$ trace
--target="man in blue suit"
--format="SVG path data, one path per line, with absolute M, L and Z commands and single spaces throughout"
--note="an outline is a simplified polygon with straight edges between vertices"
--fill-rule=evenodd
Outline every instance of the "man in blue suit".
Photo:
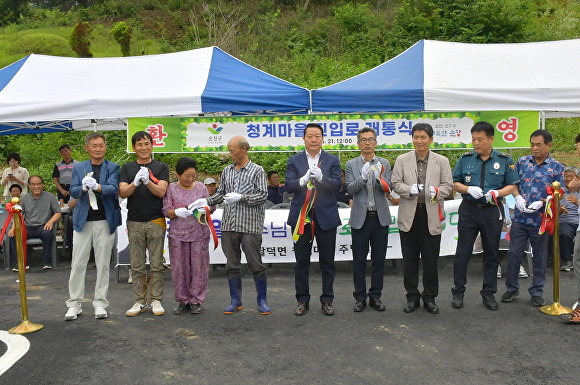
M 322 305 L 322 312 L 326 315 L 331 315 L 335 313 L 332 303 L 334 298 L 333 285 L 335 274 L 334 260 L 336 239 L 336 229 L 341 223 L 338 211 L 336 195 L 341 183 L 341 174 L 340 163 L 337 157 L 322 150 L 323 130 L 319 124 L 309 123 L 304 130 L 303 136 L 305 151 L 290 157 L 287 164 L 286 175 L 286 191 L 294 194 L 291 204 L 287 222 L 292 228 L 294 236 L 294 251 L 296 260 L 295 273 L 295 283 L 296 297 L 298 304 L 295 310 L 297 316 L 303 315 L 308 311 L 310 298 L 309 287 L 309 269 L 313 237 L 316 237 L 319 255 L 319 260 L 322 276 L 322 294 L 320 298 Z
M 109 269 L 112 249 L 114 245 L 116 229 L 121 223 L 121 216 L 118 198 L 119 172 L 119 165 L 104 159 L 106 152 L 106 144 L 105 137 L 100 133 L 94 132 L 87 135 L 85 139 L 85 149 L 89 155 L 89 160 L 76 164 L 73 169 L 72 183 L 70 190 L 71 197 L 77 199 L 73 217 L 73 250 L 69 283 L 69 293 L 70 297 L 66 302 L 68 310 L 65 316 L 66 321 L 74 320 L 82 313 L 81 302 L 84 296 L 86 270 L 92 248 L 94 248 L 95 261 L 97 276 L 93 303 L 95 318 L 100 319 L 106 318 L 108 305 L 107 296 L 109 280 Z

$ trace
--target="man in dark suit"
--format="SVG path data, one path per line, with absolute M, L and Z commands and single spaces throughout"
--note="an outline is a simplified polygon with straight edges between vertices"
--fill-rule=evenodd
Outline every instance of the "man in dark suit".
M 346 184 L 348 193 L 352 196 L 353 202 L 349 222 L 352 234 L 353 276 L 354 284 L 355 312 L 362 312 L 367 306 L 366 300 L 369 296 L 369 306 L 378 311 L 384 311 L 385 307 L 380 300 L 383 286 L 384 267 L 388 241 L 388 231 L 391 220 L 388 201 L 391 197 L 390 192 L 391 168 L 388 160 L 375 155 L 376 140 L 377 136 L 376 131 L 370 127 L 364 127 L 358 131 L 357 136 L 358 145 L 361 151 L 361 156 L 346 162 Z M 371 250 L 371 283 L 368 293 L 366 287 L 366 268 L 369 245 Z
M 341 183 L 341 174 L 340 163 L 337 157 L 321 150 L 324 135 L 322 127 L 318 124 L 309 123 L 304 130 L 303 138 L 305 146 L 305 151 L 290 157 L 287 164 L 286 175 L 286 190 L 294 195 L 291 203 L 289 215 L 287 222 L 292 228 L 294 236 L 294 251 L 296 260 L 295 273 L 295 281 L 296 297 L 298 304 L 294 313 L 299 316 L 303 315 L 308 311 L 310 298 L 309 287 L 309 272 L 310 260 L 313 237 L 316 237 L 319 254 L 319 261 L 322 277 L 322 294 L 320 298 L 322 305 L 322 312 L 326 315 L 331 315 L 335 313 L 332 303 L 334 297 L 333 284 L 335 273 L 334 261 L 336 238 L 336 229 L 341 223 L 338 211 L 336 195 Z

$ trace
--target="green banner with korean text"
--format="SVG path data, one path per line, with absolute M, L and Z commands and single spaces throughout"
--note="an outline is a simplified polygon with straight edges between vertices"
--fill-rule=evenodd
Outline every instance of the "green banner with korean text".
M 411 134 L 412 126 L 418 123 L 429 123 L 434 129 L 433 149 L 472 149 L 470 128 L 478 121 L 487 121 L 496 128 L 494 149 L 529 148 L 529 138 L 531 133 L 540 127 L 540 113 L 536 111 L 481 111 L 479 112 L 435 112 L 389 113 L 308 115 L 244 116 L 223 116 L 144 118 L 128 118 L 127 151 L 132 152 L 130 137 L 137 131 L 148 131 L 153 139 L 154 152 L 166 153 L 189 152 L 225 152 L 230 138 L 239 135 L 246 137 L 252 147 L 252 151 L 279 152 L 295 152 L 303 149 L 303 130 L 309 122 L 319 123 L 324 128 L 324 138 L 323 149 L 340 151 L 357 150 L 357 131 L 366 126 L 374 128 L 377 133 L 377 150 L 397 150 L 413 148 Z

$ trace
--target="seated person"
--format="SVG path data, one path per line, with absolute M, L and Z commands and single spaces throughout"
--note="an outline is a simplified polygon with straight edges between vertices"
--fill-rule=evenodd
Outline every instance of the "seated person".
M 560 254 L 560 261 L 561 265 L 560 270 L 565 271 L 571 271 L 573 268 L 572 257 L 574 246 L 574 240 L 579 221 L 578 212 L 578 203 L 579 193 L 571 191 L 571 182 L 576 179 L 578 168 L 571 166 L 567 166 L 564 171 L 564 180 L 565 184 L 564 191 L 564 195 L 561 201 L 560 215 L 559 219 L 560 223 L 559 230 Z
M 268 187 L 268 193 L 267 200 L 271 202 L 275 205 L 284 202 L 284 197 L 285 187 L 282 185 L 280 183 L 279 175 L 277 171 L 272 170 L 267 173 Z
M 43 245 L 43 269 L 52 269 L 52 248 L 55 238 L 52 230 L 56 223 L 61 217 L 61 211 L 59 203 L 56 197 L 52 194 L 43 190 L 44 186 L 44 182 L 43 178 L 37 175 L 29 177 L 28 182 L 30 189 L 30 193 L 22 196 L 20 204 L 24 218 L 28 238 L 40 238 Z M 11 258 L 13 265 L 17 266 L 14 225 L 9 229 L 9 235 L 11 238 Z M 19 271 L 16 267 L 12 271 Z
M 11 199 L 16 197 L 20 198 L 22 194 L 22 187 L 18 184 L 12 184 L 9 189 L 10 197 L 7 201 L 7 203 L 12 201 L 11 200 Z

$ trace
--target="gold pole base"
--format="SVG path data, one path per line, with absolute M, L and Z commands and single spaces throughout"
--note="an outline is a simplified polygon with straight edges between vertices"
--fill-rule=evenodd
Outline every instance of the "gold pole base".
M 42 329 L 44 326 L 40 324 L 31 323 L 31 322 L 27 320 L 25 321 L 21 321 L 23 322 L 19 325 L 8 330 L 9 334 L 24 334 L 34 332 Z
M 540 307 L 540 311 L 546 314 L 551 315 L 556 315 L 567 314 L 572 312 L 572 309 L 561 305 L 560 304 L 559 302 L 554 302 L 553 304 Z

